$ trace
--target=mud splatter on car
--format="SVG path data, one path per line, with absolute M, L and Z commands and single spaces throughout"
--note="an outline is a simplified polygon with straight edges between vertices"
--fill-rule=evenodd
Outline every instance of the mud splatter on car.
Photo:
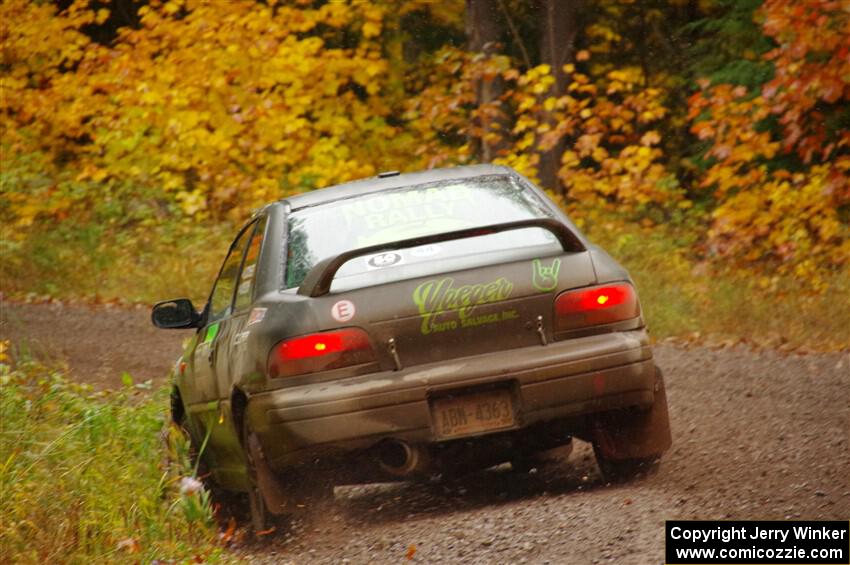
M 173 416 L 191 434 L 214 481 L 223 488 L 248 492 L 254 528 L 264 529 L 267 513 L 285 513 L 334 483 L 424 477 L 528 459 L 535 452 L 569 444 L 574 436 L 591 442 L 601 469 L 609 479 L 624 478 L 655 462 L 671 443 L 663 378 L 654 363 L 636 289 L 627 272 L 599 247 L 592 244 L 538 188 L 510 168 L 474 166 L 406 174 L 388 174 L 303 194 L 264 206 L 241 230 L 231 246 L 206 305 L 199 313 L 186 298 L 162 302 L 153 307 L 153 321 L 158 327 L 197 329 L 174 369 Z

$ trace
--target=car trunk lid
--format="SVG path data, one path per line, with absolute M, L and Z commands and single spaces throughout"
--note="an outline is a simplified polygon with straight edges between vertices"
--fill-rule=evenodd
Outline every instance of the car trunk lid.
M 595 284 L 596 278 L 588 252 L 582 251 L 545 258 L 533 259 L 444 273 L 323 296 L 315 300 L 320 324 L 361 326 L 368 331 L 384 368 L 400 368 L 443 360 L 542 344 L 552 340 L 553 300 L 559 291 Z

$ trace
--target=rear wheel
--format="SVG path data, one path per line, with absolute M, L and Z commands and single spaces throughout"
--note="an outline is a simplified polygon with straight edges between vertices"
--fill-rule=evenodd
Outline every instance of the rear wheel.
M 591 436 L 597 463 L 604 478 L 608 481 L 619 482 L 641 475 L 647 475 L 657 470 L 661 455 L 671 446 L 671 437 L 665 388 L 662 372 L 656 367 L 655 387 L 653 404 L 646 408 L 632 408 L 599 415 L 592 422 Z
M 270 515 L 260 488 L 256 465 L 261 452 L 258 439 L 251 429 L 248 420 L 244 417 L 242 428 L 242 439 L 246 460 L 246 469 L 249 483 L 248 498 L 251 524 L 255 534 L 268 528 L 270 520 Z
M 165 464 L 171 472 L 181 477 L 190 476 L 201 480 L 211 499 L 214 516 L 217 521 L 224 522 L 229 517 L 241 514 L 245 504 L 237 493 L 221 488 L 214 480 L 202 456 L 201 449 L 202 443 L 196 441 L 189 429 L 189 425 L 178 390 L 174 388 L 171 394 L 171 421 L 165 424 L 162 433 L 166 457 Z
M 178 389 L 173 386 L 170 396 L 171 425 L 186 441 L 188 445 L 188 451 L 185 455 L 192 469 L 197 471 L 196 475 L 203 480 L 208 489 L 213 492 L 215 485 L 203 460 L 200 446 L 191 433 L 184 406 Z M 170 444 L 167 451 L 170 457 L 174 457 L 174 461 L 168 462 L 176 465 L 180 462 L 181 456 L 176 452 L 180 449 L 174 444 L 175 438 L 168 437 Z M 169 428 L 163 432 L 168 436 Z

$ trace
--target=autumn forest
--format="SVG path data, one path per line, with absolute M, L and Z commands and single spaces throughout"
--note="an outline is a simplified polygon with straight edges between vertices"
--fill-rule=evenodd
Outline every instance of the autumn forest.
M 592 236 L 624 251 L 651 246 L 700 273 L 738 274 L 761 290 L 776 291 L 789 281 L 802 292 L 819 294 L 846 278 L 850 244 L 850 8 L 845 1 L 747 0 L 403 0 L 397 1 L 3 0 L 0 123 L 4 287 L 20 292 L 147 298 L 146 292 L 124 292 L 128 285 L 104 286 L 102 274 L 168 269 L 189 275 L 193 266 L 132 250 L 179 249 L 200 263 L 210 248 L 215 250 L 214 266 L 233 231 L 258 205 L 292 194 L 390 170 L 409 170 L 488 161 L 512 166 L 547 189 Z
M 200 563 L 271 562 L 644 563 L 662 560 L 665 519 L 845 520 L 850 513 L 847 385 L 850 336 L 850 0 L 0 0 L 0 563 Z M 427 475 L 409 487 L 349 490 L 307 509 L 308 518 L 288 518 L 250 538 L 248 504 L 231 516 L 199 479 L 207 476 L 197 448 L 168 412 L 182 406 L 169 381 L 174 374 L 197 357 L 213 376 L 219 322 L 200 333 L 158 331 L 150 324 L 152 303 L 187 296 L 202 309 L 230 244 L 255 209 L 274 200 L 387 171 L 409 171 L 487 162 L 511 166 L 541 186 L 585 233 L 628 270 L 640 294 L 640 314 L 667 385 L 656 398 L 669 397 L 674 442 L 657 476 L 650 470 L 632 486 L 606 484 L 587 443 L 552 466 L 519 448 L 509 467 L 463 477 Z M 584 340 L 558 362 L 538 315 L 539 351 L 558 378 L 565 391 L 591 387 L 571 374 L 591 367 L 581 354 L 651 364 L 644 337 L 617 336 L 630 350 L 603 349 L 603 334 L 561 333 Z M 423 379 L 422 391 L 482 356 L 453 357 L 456 366 L 421 365 L 392 378 L 364 363 L 355 374 L 383 383 Z M 330 389 L 367 390 L 329 370 L 304 388 L 323 406 L 367 406 L 361 397 L 332 401 Z M 595 398 L 573 404 L 603 409 L 610 397 L 639 398 L 604 370 L 592 372 Z M 506 368 L 495 381 L 433 386 L 438 398 L 519 386 Z M 229 402 L 211 396 L 194 406 L 222 425 Z M 406 403 L 365 410 L 362 422 L 409 411 Z M 291 433 L 309 435 L 337 416 L 314 417 Z M 305 414 L 302 399 L 273 413 Z M 252 310 L 246 326 L 263 319 L 266 307 Z M 424 426 L 421 414 L 395 431 Z M 535 413 L 555 415 L 541 399 Z M 386 343 L 400 370 L 393 337 Z M 515 432 L 499 426 L 497 442 Z

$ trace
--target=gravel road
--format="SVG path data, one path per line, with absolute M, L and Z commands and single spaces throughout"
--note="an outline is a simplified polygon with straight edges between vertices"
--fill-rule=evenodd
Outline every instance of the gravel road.
M 657 474 L 618 486 L 602 482 L 588 446 L 579 442 L 568 460 L 555 451 L 546 464 L 527 474 L 514 473 L 507 465 L 448 482 L 337 487 L 334 500 L 306 510 L 302 516 L 277 523 L 276 530 L 261 540 L 234 548 L 234 556 L 252 563 L 483 563 L 663 563 L 665 519 L 850 519 L 850 354 L 843 352 L 801 356 L 750 350 L 740 346 L 717 349 L 660 344 L 654 350 L 666 377 L 674 441 Z M 3 304 L 0 336 L 67 360 L 73 377 L 106 387 L 119 382 L 122 370 L 139 379 L 153 378 L 159 382 L 180 349 L 181 332 L 156 332 L 149 326 L 148 311 L 41 305 Z
M 41 360 L 67 364 L 76 380 L 89 383 L 98 388 L 119 388 L 123 385 L 121 375 L 126 372 L 137 382 L 151 380 L 156 384 L 164 384 L 168 373 L 182 350 L 182 339 L 191 336 L 191 331 L 177 330 L 166 331 L 155 329 L 150 320 L 150 309 L 146 307 L 130 308 L 123 307 L 67 305 L 57 302 L 46 304 L 27 304 L 3 302 L 0 308 L 0 339 L 10 339 L 14 347 L 28 353 Z

